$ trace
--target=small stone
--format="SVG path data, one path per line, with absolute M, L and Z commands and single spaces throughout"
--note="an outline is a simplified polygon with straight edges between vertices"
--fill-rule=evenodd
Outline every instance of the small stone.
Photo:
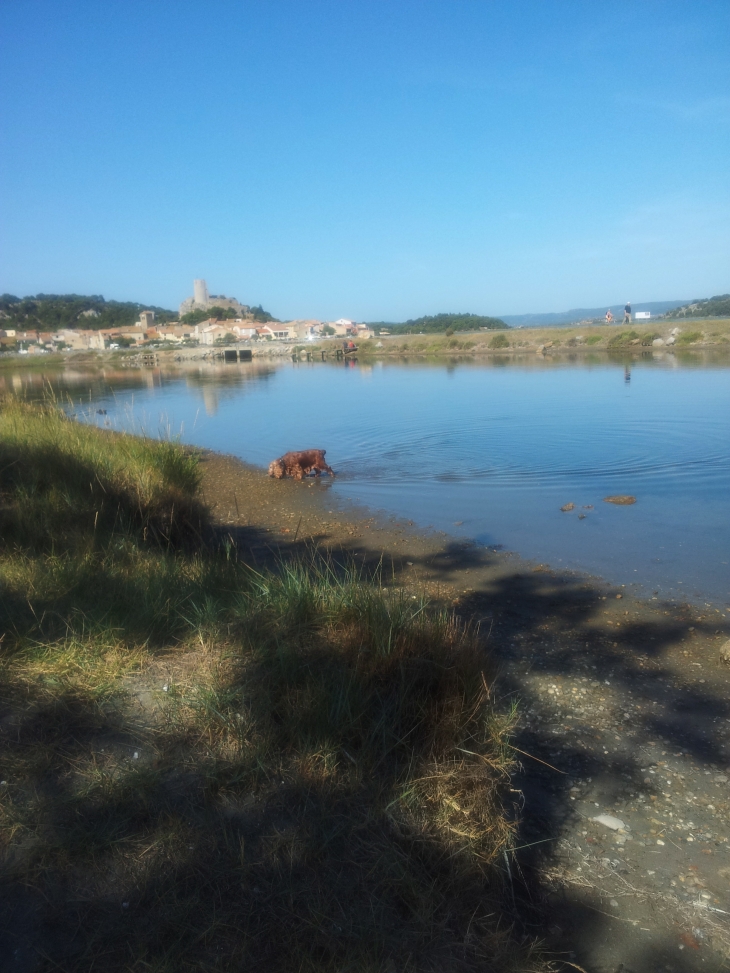
M 133 754 L 133 755 L 132 759 L 136 760 L 139 758 L 139 754 L 136 750 Z
M 612 830 L 626 830 L 626 826 L 622 820 L 612 815 L 602 814 L 590 819 L 595 823 L 600 824 Z
M 571 511 L 575 508 L 575 504 L 571 502 L 569 502 L 560 508 L 562 512 L 567 512 Z
M 730 639 L 723 643 L 723 644 L 720 648 L 720 660 L 725 663 L 730 663 Z
M 623 599 L 621 598 L 623 597 L 621 593 L 619 593 L 615 596 L 617 600 Z
M 617 900 L 615 899 L 611 899 L 609 903 L 612 907 L 616 908 L 619 904 Z

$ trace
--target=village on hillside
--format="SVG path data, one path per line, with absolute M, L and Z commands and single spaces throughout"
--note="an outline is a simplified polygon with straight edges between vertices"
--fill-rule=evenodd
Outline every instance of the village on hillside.
M 95 329 L 81 326 L 99 315 L 94 309 L 79 313 L 79 326 L 59 329 L 55 331 L 0 329 L 0 349 L 28 354 L 41 354 L 53 351 L 114 350 L 125 348 L 187 346 L 218 346 L 265 341 L 294 342 L 299 343 L 333 337 L 367 339 L 373 336 L 373 330 L 366 325 L 342 318 L 335 321 L 297 320 L 282 323 L 271 320 L 264 322 L 256 320 L 256 315 L 249 306 L 241 304 L 234 298 L 208 294 L 205 280 L 195 280 L 194 295 L 181 303 L 177 322 L 155 323 L 156 313 L 151 310 L 142 310 L 134 324 Z

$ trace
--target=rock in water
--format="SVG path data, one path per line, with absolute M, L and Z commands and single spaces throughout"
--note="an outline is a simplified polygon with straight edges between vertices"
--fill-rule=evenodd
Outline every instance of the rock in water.
M 611 503 L 617 505 L 630 505 L 636 503 L 636 497 L 629 495 L 612 495 L 607 497 L 603 498 L 603 502 Z
M 730 640 L 726 640 L 720 648 L 720 661 L 730 664 Z
M 570 502 L 560 508 L 562 512 L 568 512 L 573 510 L 575 506 L 574 503 Z

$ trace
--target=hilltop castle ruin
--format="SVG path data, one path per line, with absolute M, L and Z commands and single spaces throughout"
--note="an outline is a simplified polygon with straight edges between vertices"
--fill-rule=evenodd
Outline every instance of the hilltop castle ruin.
M 194 291 L 193 296 L 186 299 L 179 305 L 179 313 L 180 317 L 192 311 L 199 310 L 205 311 L 213 307 L 218 307 L 224 309 L 232 309 L 241 316 L 247 316 L 250 310 L 249 306 L 243 305 L 234 298 L 229 298 L 223 295 L 209 295 L 205 279 L 195 279 L 194 284 Z

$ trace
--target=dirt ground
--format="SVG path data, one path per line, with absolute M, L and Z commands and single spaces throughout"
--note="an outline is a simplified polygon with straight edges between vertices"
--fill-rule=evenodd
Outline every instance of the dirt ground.
M 544 939 L 570 968 L 598 973 L 643 973 L 730 969 L 730 668 L 720 663 L 719 648 L 730 635 L 730 609 L 638 599 L 627 589 L 464 542 L 340 502 L 329 492 L 329 478 L 277 481 L 231 457 L 204 452 L 203 495 L 217 523 L 255 565 L 316 546 L 352 556 L 370 570 L 380 566 L 384 584 L 401 586 L 449 605 L 480 626 L 496 668 L 496 688 L 505 706 L 517 704 L 519 717 L 513 744 L 523 754 L 521 774 L 514 781 L 514 812 L 522 824 L 512 869 L 517 910 L 530 933 Z

